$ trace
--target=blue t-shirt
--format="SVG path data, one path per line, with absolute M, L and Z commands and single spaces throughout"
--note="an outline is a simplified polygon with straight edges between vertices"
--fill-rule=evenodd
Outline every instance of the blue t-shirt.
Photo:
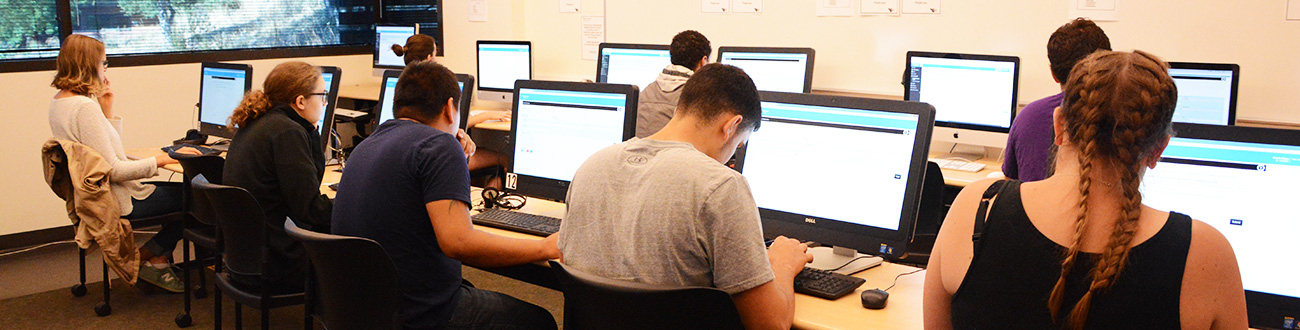
M 404 329 L 426 329 L 439 328 L 446 323 L 458 300 L 457 292 L 461 283 L 461 262 L 445 255 L 440 248 L 426 208 L 427 203 L 442 200 L 457 200 L 469 204 L 470 183 L 466 159 L 461 146 L 453 135 L 413 121 L 394 119 L 381 124 L 372 135 L 359 144 L 348 159 L 334 204 L 332 219 L 334 233 L 368 238 L 377 241 L 386 251 L 396 265 L 398 283 L 404 302 Z

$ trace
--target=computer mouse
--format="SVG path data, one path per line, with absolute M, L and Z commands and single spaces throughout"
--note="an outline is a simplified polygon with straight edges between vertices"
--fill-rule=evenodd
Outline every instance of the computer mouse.
M 886 307 L 889 294 L 888 292 L 878 289 L 869 290 L 863 291 L 861 295 L 861 301 L 864 308 L 871 309 L 882 309 Z

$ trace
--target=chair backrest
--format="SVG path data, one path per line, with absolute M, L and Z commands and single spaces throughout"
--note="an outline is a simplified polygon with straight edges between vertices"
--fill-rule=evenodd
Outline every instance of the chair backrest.
M 178 153 L 169 153 L 169 156 L 177 160 L 183 169 L 183 180 L 187 183 L 191 181 L 194 176 L 203 175 L 209 183 L 222 184 L 224 165 L 225 159 L 217 155 L 194 155 Z
M 938 232 L 946 213 L 945 205 L 945 191 L 946 187 L 941 168 L 935 162 L 928 162 L 923 180 L 920 200 L 918 204 L 917 218 L 914 225 L 912 238 L 908 245 L 908 256 L 905 261 L 915 263 L 923 264 L 927 262 Z
M 564 292 L 564 322 L 567 329 L 744 329 L 740 317 L 730 295 L 718 289 L 705 287 L 669 287 L 633 282 L 608 279 L 566 267 L 557 261 L 549 261 Z
M 375 241 L 364 238 L 333 235 L 314 232 L 299 228 L 290 220 L 286 219 L 284 227 L 287 234 L 302 244 L 314 270 L 313 285 L 308 290 L 312 314 L 324 324 L 325 328 L 333 330 L 364 329 L 382 329 L 391 324 L 390 329 L 400 329 L 401 294 L 397 285 L 396 268 L 385 250 Z
M 209 183 L 204 177 L 200 176 L 191 182 L 194 195 L 199 204 L 209 208 L 218 228 L 224 260 L 225 271 L 246 276 L 258 276 L 262 275 L 265 259 L 266 244 L 265 234 L 267 225 L 261 207 L 250 193 L 242 188 Z M 196 214 L 196 219 L 201 217 Z

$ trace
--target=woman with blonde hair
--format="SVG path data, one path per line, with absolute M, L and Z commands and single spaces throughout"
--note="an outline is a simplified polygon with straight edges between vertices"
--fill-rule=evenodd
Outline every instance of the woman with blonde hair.
M 324 82 L 320 69 L 299 60 L 278 64 L 267 76 L 262 89 L 249 92 L 230 116 L 230 126 L 239 129 L 229 148 L 223 174 L 224 184 L 243 188 L 249 191 L 258 202 L 267 217 L 269 265 L 264 271 L 274 292 L 297 292 L 303 289 L 306 276 L 306 257 L 301 246 L 283 232 L 283 221 L 287 216 L 300 227 L 328 233 L 333 202 L 319 192 L 325 165 L 320 134 L 314 123 L 320 119 L 327 101 Z M 259 278 L 233 277 L 235 281 L 251 285 L 259 285 Z
M 1054 114 L 1055 174 L 1043 181 L 1027 182 L 985 180 L 970 185 L 959 194 L 942 227 L 927 269 L 924 300 L 926 329 L 972 328 L 1048 329 L 1243 329 L 1247 327 L 1244 291 L 1234 252 L 1225 237 L 1211 226 L 1182 214 L 1160 211 L 1143 205 L 1139 189 L 1145 169 L 1155 167 L 1172 134 L 1171 122 L 1178 93 L 1163 61 L 1142 51 L 1122 52 L 1097 51 L 1074 66 L 1065 85 L 1062 104 Z
M 146 218 L 182 210 L 182 188 L 179 183 L 163 182 L 142 182 L 140 180 L 156 176 L 160 167 L 178 162 L 165 154 L 150 158 L 135 160 L 128 158 L 121 141 L 123 119 L 114 113 L 114 94 L 106 74 L 108 63 L 103 42 L 90 37 L 73 34 L 66 38 L 56 60 L 56 73 L 51 86 L 60 90 L 50 102 L 49 122 L 54 138 L 74 141 L 88 146 L 98 152 L 111 167 L 109 174 L 110 187 L 118 202 L 124 218 L 133 219 Z M 139 278 L 168 291 L 183 292 L 183 285 L 171 268 L 170 256 L 182 235 L 183 223 L 169 223 L 164 225 L 154 237 L 139 249 L 141 260 Z M 184 148 L 179 152 L 197 154 L 192 148 Z

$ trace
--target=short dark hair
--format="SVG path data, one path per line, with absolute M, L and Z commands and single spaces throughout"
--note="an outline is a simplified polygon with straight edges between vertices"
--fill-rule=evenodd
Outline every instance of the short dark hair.
M 711 119 L 724 114 L 738 114 L 742 116 L 741 128 L 752 127 L 753 131 L 758 129 L 761 116 L 760 97 L 753 81 L 742 69 L 726 64 L 711 63 L 702 67 L 684 84 L 677 109 L 677 113 L 693 115 L 705 119 Z
M 1076 19 L 1060 27 L 1050 36 L 1047 46 L 1047 50 L 1052 76 L 1063 85 L 1069 80 L 1069 75 L 1075 64 L 1098 50 L 1111 50 L 1111 45 L 1109 39 L 1101 28 L 1092 21 L 1086 18 L 1076 18 Z
M 394 118 L 410 118 L 426 124 L 430 123 L 442 114 L 443 106 L 447 104 L 448 100 L 457 98 L 459 94 L 458 82 L 453 72 L 442 65 L 432 61 L 416 61 L 406 66 L 399 78 L 395 88 L 395 95 L 393 103 Z
M 669 50 L 672 64 L 682 66 L 694 70 L 696 65 L 703 58 L 711 55 L 712 49 L 710 42 L 704 35 L 699 32 L 692 30 L 686 30 L 675 35 L 670 45 Z

